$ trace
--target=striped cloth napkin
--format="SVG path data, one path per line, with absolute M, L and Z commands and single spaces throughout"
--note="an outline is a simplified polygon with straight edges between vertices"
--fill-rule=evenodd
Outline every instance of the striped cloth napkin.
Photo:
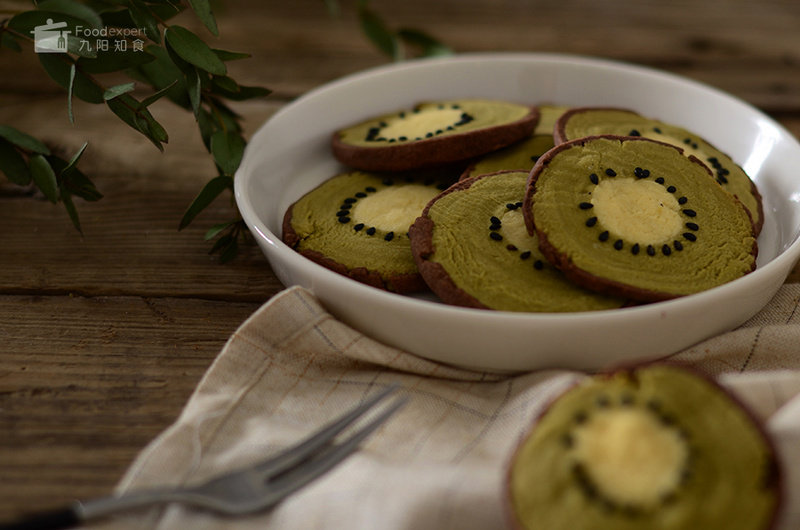
M 174 504 L 107 520 L 108 528 L 175 529 L 459 529 L 502 529 L 508 520 L 503 502 L 504 471 L 514 448 L 547 402 L 585 374 L 553 370 L 511 375 L 474 372 L 438 364 L 380 344 L 331 317 L 309 291 L 293 286 L 276 295 L 241 325 L 212 364 L 177 420 L 140 453 L 118 486 L 118 493 L 150 487 L 190 484 L 257 461 L 294 443 L 381 387 L 399 383 L 411 400 L 342 464 L 267 512 L 239 518 L 222 517 Z M 785 509 L 780 529 L 800 528 L 800 284 L 786 284 L 766 308 L 738 329 L 703 342 L 671 358 L 689 363 L 717 379 L 750 406 L 774 438 L 787 471 Z

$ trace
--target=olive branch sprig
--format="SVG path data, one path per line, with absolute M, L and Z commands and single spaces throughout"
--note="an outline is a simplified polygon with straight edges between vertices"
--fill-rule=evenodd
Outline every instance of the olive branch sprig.
M 205 148 L 213 158 L 217 172 L 202 188 L 183 213 L 178 225 L 179 230 L 185 228 L 221 194 L 232 191 L 234 175 L 240 164 L 246 144 L 243 134 L 242 117 L 230 107 L 229 102 L 266 97 L 272 92 L 266 87 L 244 85 L 229 76 L 226 62 L 249 58 L 250 54 L 212 48 L 199 36 L 183 26 L 171 22 L 172 17 L 190 8 L 209 33 L 219 36 L 216 20 L 209 0 L 45 0 L 33 3 L 33 8 L 16 13 L 0 22 L 0 49 L 20 52 L 23 46 L 37 45 L 36 28 L 59 23 L 63 48 L 59 53 L 37 53 L 36 57 L 49 77 L 67 92 L 67 118 L 74 123 L 73 98 L 94 104 L 103 104 L 123 122 L 144 136 L 162 152 L 169 139 L 168 133 L 148 108 L 163 97 L 193 113 Z M 51 203 L 63 203 L 75 229 L 82 231 L 74 196 L 90 202 L 100 200 L 103 196 L 88 176 L 76 167 L 87 148 L 86 142 L 69 159 L 57 154 L 41 141 L 9 125 L 0 125 L 0 169 L 12 184 L 37 187 Z M 405 28 L 394 30 L 368 6 L 368 0 L 359 0 L 357 7 L 362 33 L 380 50 L 394 60 L 405 58 L 405 46 L 419 47 L 421 55 L 442 55 L 451 51 L 422 31 Z M 249 233 L 238 211 L 231 220 L 213 226 L 206 231 L 205 239 L 213 242 L 210 251 L 224 263 L 236 256 L 241 239 Z M 124 73 L 131 81 L 108 86 L 102 81 L 106 75 Z M 340 6 L 336 0 L 324 0 L 332 16 L 338 16 Z M 138 84 L 146 87 L 150 94 L 140 100 L 133 96 Z

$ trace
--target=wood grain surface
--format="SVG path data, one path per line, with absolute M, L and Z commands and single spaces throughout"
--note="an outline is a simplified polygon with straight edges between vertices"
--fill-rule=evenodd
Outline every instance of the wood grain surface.
M 65 93 L 43 74 L 31 49 L 19 54 L 0 49 L 0 123 L 12 124 L 70 153 L 89 140 L 81 168 L 92 177 L 105 198 L 95 203 L 77 202 L 84 229 L 82 235 L 73 230 L 65 211 L 28 190 L 0 182 L 0 519 L 79 498 L 108 494 L 136 454 L 175 418 L 197 382 L 236 327 L 261 304 L 282 288 L 258 249 L 250 244 L 235 262 L 221 266 L 208 252 L 204 231 L 235 214 L 230 198 L 220 198 L 186 230 L 176 230 L 183 212 L 203 184 L 214 176 L 213 163 L 203 148 L 192 115 L 161 101 L 152 110 L 171 136 L 164 154 L 102 107 L 75 102 L 75 126 L 67 120 Z M 669 71 L 712 85 L 758 107 L 800 138 L 800 4 L 795 0 L 624 1 L 598 0 L 375 0 L 369 4 L 393 27 L 415 27 L 436 35 L 458 52 L 511 51 L 571 53 L 611 58 Z M 340 2 L 341 12 L 333 17 L 319 0 L 268 1 L 244 0 L 216 3 L 221 37 L 207 39 L 214 47 L 249 52 L 253 58 L 231 64 L 231 75 L 242 83 L 269 87 L 275 92 L 263 100 L 236 104 L 249 134 L 284 104 L 325 82 L 388 62 L 362 35 L 354 11 L 355 1 Z M 0 1 L 0 17 L 30 4 Z M 179 22 L 202 32 L 192 13 L 183 13 Z M 788 281 L 800 281 L 797 268 Z

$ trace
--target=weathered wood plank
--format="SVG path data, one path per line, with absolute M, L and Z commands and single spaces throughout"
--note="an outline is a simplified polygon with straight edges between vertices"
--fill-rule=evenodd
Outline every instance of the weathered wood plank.
M 0 296 L 0 353 L 0 478 L 0 519 L 45 504 L 57 504 L 78 497 L 107 494 L 141 448 L 176 418 L 198 381 L 232 332 L 257 308 L 258 304 L 167 298 L 124 297 Z

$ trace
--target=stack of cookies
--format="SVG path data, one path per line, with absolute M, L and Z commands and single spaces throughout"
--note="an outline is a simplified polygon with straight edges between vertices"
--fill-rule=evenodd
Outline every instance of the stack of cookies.
M 369 285 L 400 293 L 431 290 L 445 303 L 487 309 L 536 312 L 587 311 L 664 300 L 704 291 L 743 276 L 755 268 L 758 234 L 763 224 L 762 200 L 753 182 L 732 159 L 692 132 L 624 109 L 533 105 L 493 100 L 434 101 L 368 120 L 333 133 L 332 153 L 346 168 L 295 202 L 284 216 L 283 239 L 288 245 L 315 262 Z

